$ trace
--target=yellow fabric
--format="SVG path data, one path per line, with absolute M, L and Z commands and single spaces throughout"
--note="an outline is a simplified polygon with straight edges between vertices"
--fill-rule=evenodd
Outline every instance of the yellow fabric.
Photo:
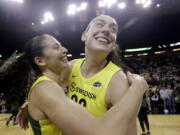
M 58 128 L 49 120 L 34 120 L 30 115 L 29 119 L 30 123 L 29 125 L 30 125 L 29 135 L 62 135 L 62 133 L 59 128 Z M 42 76 L 38 78 L 33 84 L 30 91 L 28 96 L 30 96 L 30 95 L 32 88 L 42 81 L 46 80 L 50 81 L 54 81 L 53 80 L 45 76 Z
M 78 59 L 76 63 L 74 65 L 70 74 L 69 79 L 69 83 L 68 87 L 69 90 L 68 97 L 87 108 L 92 114 L 98 117 L 102 115 L 107 111 L 108 107 L 106 104 L 105 100 L 105 96 L 108 85 L 113 75 L 120 70 L 122 70 L 120 68 L 111 62 L 110 62 L 99 72 L 95 75 L 89 78 L 85 78 L 81 75 L 80 68 L 84 60 L 85 59 Z

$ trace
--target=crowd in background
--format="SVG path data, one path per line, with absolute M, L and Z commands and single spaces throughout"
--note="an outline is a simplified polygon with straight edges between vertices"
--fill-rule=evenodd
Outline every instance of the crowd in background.
M 151 107 L 150 106 L 149 111 L 152 113 L 161 113 L 174 114 L 179 113 L 180 115 L 180 54 L 177 54 L 174 53 L 170 54 L 152 55 L 137 57 L 125 57 L 123 58 L 123 62 L 130 68 L 132 72 L 139 74 L 145 77 L 149 85 L 148 98 L 149 98 Z M 0 112 L 10 112 L 11 108 L 14 104 L 10 102 L 7 102 L 3 99 L 8 99 L 3 97 L 3 93 L 0 93 Z M 5 62 L 4 61 L 0 61 L 0 65 L 1 65 Z M 11 96 L 16 97 L 16 95 L 8 95 Z
M 180 82 L 180 54 L 171 53 L 171 54 L 152 55 L 140 57 L 134 57 L 126 58 L 125 57 L 124 62 L 132 71 L 145 77 L 150 87 L 149 88 L 148 96 L 150 100 L 151 106 L 151 110 L 149 110 L 153 113 L 167 113 L 171 114 L 180 113 L 180 92 L 179 88 Z

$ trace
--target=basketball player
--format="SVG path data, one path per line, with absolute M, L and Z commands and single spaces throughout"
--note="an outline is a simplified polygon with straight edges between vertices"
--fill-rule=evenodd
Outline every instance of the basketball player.
M 69 80 L 69 88 L 70 88 L 68 96 L 74 100 L 86 106 L 89 111 L 96 116 L 100 116 L 106 112 L 108 107 L 109 108 L 114 105 L 125 93 L 128 87 L 128 82 L 126 76 L 119 67 L 115 66 L 110 60 L 110 54 L 115 47 L 116 38 L 117 34 L 117 24 L 115 20 L 109 16 L 101 15 L 91 21 L 86 30 L 82 36 L 82 40 L 86 43 L 85 50 L 86 56 L 85 60 L 76 60 L 71 62 L 73 68 Z M 82 69 L 89 70 L 85 71 L 91 76 L 95 76 L 94 75 L 104 69 L 104 71 L 101 76 L 97 74 L 95 78 L 100 80 L 104 83 L 90 79 L 88 80 L 93 80 L 94 82 L 89 81 L 78 74 L 74 77 L 73 73 L 79 73 L 81 67 L 75 68 L 81 64 Z M 130 134 L 136 134 L 135 120 L 130 128 Z M 96 91 L 101 91 L 97 94 L 92 92 L 97 92 L 89 90 L 99 89 Z M 73 64 L 77 62 L 76 61 L 80 62 L 77 64 Z M 100 34 L 91 36 L 93 35 L 90 34 Z M 77 77 L 80 76 L 81 80 Z M 110 43 L 104 43 L 108 41 Z M 78 80 L 78 83 L 74 82 Z M 90 84 L 86 84 L 87 81 Z M 83 84 L 85 86 L 79 86 Z M 97 100 L 93 100 L 97 97 Z M 90 103 L 87 105 L 87 101 Z M 82 61 L 84 62 L 82 65 Z M 111 74 L 109 74 L 110 72 L 111 70 Z M 77 89 L 76 91 L 73 89 Z M 92 63 L 97 63 L 95 64 Z M 82 73 L 83 75 L 83 70 Z M 135 115 L 134 118 L 135 119 Z
M 7 81 L 8 78 L 12 78 L 18 75 L 24 77 L 24 82 L 20 84 L 22 78 L 15 78 L 13 86 L 8 85 L 7 90 L 10 90 L 11 86 L 17 88 L 12 90 L 17 91 L 17 95 L 27 90 L 29 94 L 28 97 L 29 104 L 28 109 L 29 113 L 32 132 L 30 132 L 34 135 L 40 135 L 38 134 L 47 135 L 61 135 L 60 128 L 66 135 L 101 135 L 99 134 L 108 135 L 125 135 L 128 129 L 127 127 L 131 122 L 134 116 L 138 111 L 138 106 L 140 105 L 143 94 L 147 88 L 147 84 L 145 80 L 141 77 L 137 75 L 128 74 L 128 78 L 131 84 L 125 95 L 107 112 L 102 116 L 98 118 L 92 115 L 83 107 L 68 99 L 65 94 L 62 88 L 58 83 L 60 79 L 62 73 L 64 69 L 68 68 L 68 63 L 66 55 L 67 51 L 55 38 L 49 35 L 42 35 L 34 38 L 27 44 L 25 50 L 24 54 L 15 61 L 7 70 L 4 77 L 0 81 Z M 18 89 L 20 85 L 24 85 L 20 87 L 24 89 Z M 20 68 L 25 70 L 19 70 L 15 68 Z M 1 78 L 3 75 L 1 72 Z M 11 74 L 6 73 L 10 72 Z
M 85 44 L 85 58 L 72 61 L 71 64 L 72 69 L 68 79 L 68 86 L 69 90 L 68 97 L 80 104 L 81 104 L 89 111 L 94 115 L 98 117 L 103 115 L 110 108 L 116 104 L 124 95 L 126 93 L 129 86 L 127 77 L 124 71 L 123 67 L 118 67 L 117 65 L 120 58 L 113 59 L 113 55 L 117 48 L 116 43 L 118 28 L 117 22 L 112 17 L 105 15 L 100 15 L 95 18 L 91 21 L 82 35 L 82 40 Z M 128 135 L 136 135 L 136 113 L 134 119 L 129 127 Z
M 144 94 L 142 102 L 139 113 L 138 112 L 138 117 L 141 129 L 142 129 L 142 134 L 140 135 L 151 135 L 150 130 L 148 116 L 148 110 L 151 110 L 150 101 L 148 101 L 147 96 L 149 95 L 145 94 Z M 144 125 L 146 126 L 147 132 L 144 131 L 146 131 Z

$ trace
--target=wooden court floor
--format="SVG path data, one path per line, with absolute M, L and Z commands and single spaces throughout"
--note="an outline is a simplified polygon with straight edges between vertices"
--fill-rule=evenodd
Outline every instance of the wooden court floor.
M 149 115 L 149 121 L 150 125 L 151 135 L 180 135 L 180 115 Z M 0 114 L 0 135 L 28 135 L 28 132 L 20 129 L 18 126 L 18 125 L 13 126 L 11 121 L 8 127 L 5 125 L 7 118 L 11 115 L 7 114 Z M 141 133 L 141 131 L 138 120 L 137 121 L 138 131 L 138 135 L 142 134 Z

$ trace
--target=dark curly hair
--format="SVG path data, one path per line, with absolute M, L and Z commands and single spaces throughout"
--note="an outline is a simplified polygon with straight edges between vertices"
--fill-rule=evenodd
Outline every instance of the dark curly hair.
M 115 64 L 121 68 L 123 68 L 121 69 L 125 72 L 123 73 L 127 73 L 127 71 L 131 71 L 131 70 L 128 66 L 124 64 L 121 54 L 121 51 L 118 44 L 115 44 L 115 47 L 113 51 L 107 56 L 107 60 L 110 61 L 111 61 Z
M 43 35 L 37 36 L 30 40 L 25 46 L 23 54 L 9 65 L 4 70 L 0 71 L 0 93 L 3 93 L 4 97 L 8 103 L 10 101 L 12 102 L 14 96 L 16 96 L 21 105 L 24 101 L 27 97 L 28 92 L 33 82 L 42 74 L 41 71 L 37 65 L 35 64 L 34 59 L 37 56 L 43 56 L 43 52 L 45 41 L 45 39 L 50 35 L 44 34 Z

